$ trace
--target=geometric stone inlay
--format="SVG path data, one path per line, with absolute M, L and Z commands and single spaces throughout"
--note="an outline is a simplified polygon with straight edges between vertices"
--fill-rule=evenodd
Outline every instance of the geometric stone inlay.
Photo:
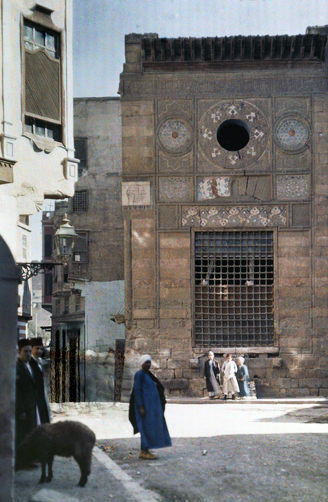
M 197 199 L 202 200 L 215 199 L 221 197 L 228 197 L 231 195 L 230 184 L 230 177 L 224 176 L 220 176 L 218 177 L 205 177 L 198 179 L 197 184 Z
M 159 201 L 189 201 L 193 200 L 193 191 L 192 178 L 186 177 L 159 177 Z
M 297 151 L 304 148 L 309 138 L 309 130 L 305 123 L 298 118 L 289 117 L 283 119 L 277 124 L 275 134 L 278 145 L 285 150 L 290 151 Z
M 277 175 L 277 198 L 280 200 L 293 200 L 300 199 L 309 198 L 310 194 L 310 175 Z
M 287 226 L 287 206 L 259 206 L 247 207 L 243 206 L 225 207 L 208 207 L 193 207 L 184 207 L 182 210 L 182 226 L 187 227 L 199 226 L 204 227 L 235 227 L 248 226 L 252 227 L 279 226 Z
M 187 123 L 182 120 L 178 119 L 168 119 L 160 126 L 158 134 L 158 139 L 160 144 L 162 148 L 170 153 L 181 154 L 186 152 L 190 147 L 192 143 L 192 132 L 191 127 Z
M 268 139 L 268 127 L 266 119 L 263 113 L 254 105 L 248 102 L 239 100 L 220 102 L 209 108 L 203 115 L 199 124 L 199 142 L 200 148 L 209 161 L 223 168 L 235 168 L 243 169 L 252 165 L 261 158 L 266 148 Z M 244 147 L 237 151 L 231 151 L 227 150 L 220 145 L 217 139 L 217 132 L 220 125 L 227 120 L 232 119 L 242 121 L 248 129 L 249 137 L 249 141 Z

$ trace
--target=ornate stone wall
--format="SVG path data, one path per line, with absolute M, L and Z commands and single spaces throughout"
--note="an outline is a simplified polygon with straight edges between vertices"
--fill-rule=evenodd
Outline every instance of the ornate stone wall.
M 127 54 L 127 71 L 121 75 L 123 125 L 123 182 L 150 182 L 151 199 L 141 208 L 131 206 L 125 213 L 126 296 L 128 307 L 127 345 L 128 349 L 127 366 L 130 376 L 138 353 L 148 351 L 153 354 L 156 371 L 171 394 L 202 395 L 204 391 L 198 368 L 198 357 L 211 348 L 218 354 L 228 351 L 246 354 L 252 378 L 256 378 L 261 394 L 287 396 L 324 395 L 328 394 L 326 344 L 324 326 L 327 319 L 327 260 L 325 243 L 328 235 L 326 211 L 328 178 L 325 173 L 328 163 L 326 95 L 328 88 L 321 64 L 278 66 L 273 70 L 256 63 L 249 64 L 240 71 L 231 64 L 229 68 L 209 72 L 202 66 L 175 73 L 167 67 L 167 71 L 138 73 L 140 67 L 134 63 L 137 53 L 143 59 L 136 39 Z M 270 229 L 274 235 L 274 310 L 275 342 L 271 347 L 201 347 L 195 345 L 193 330 L 193 232 L 208 229 Z M 219 125 L 232 119 L 242 122 L 250 135 L 247 145 L 238 151 L 229 151 L 222 147 L 217 138 Z

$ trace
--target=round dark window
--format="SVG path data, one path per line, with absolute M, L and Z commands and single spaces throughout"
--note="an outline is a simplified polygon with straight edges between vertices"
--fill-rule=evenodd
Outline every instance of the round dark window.
M 220 145 L 225 149 L 229 151 L 236 151 L 240 150 L 246 146 L 249 141 L 249 132 L 248 128 L 246 124 L 240 120 L 231 119 L 223 122 L 219 127 L 217 131 L 217 139 Z

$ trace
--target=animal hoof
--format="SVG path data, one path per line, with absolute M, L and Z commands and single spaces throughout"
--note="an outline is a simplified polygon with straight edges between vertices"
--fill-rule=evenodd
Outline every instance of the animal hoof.
M 40 478 L 39 483 L 40 484 L 46 483 L 45 482 L 46 480 L 44 478 Z
M 52 478 L 46 478 L 46 482 L 48 483 L 51 482 Z

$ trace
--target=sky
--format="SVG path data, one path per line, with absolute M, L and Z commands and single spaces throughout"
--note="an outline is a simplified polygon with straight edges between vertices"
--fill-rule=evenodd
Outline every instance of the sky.
M 119 77 L 124 61 L 124 35 L 130 33 L 157 33 L 161 37 L 199 37 L 206 36 L 299 34 L 305 32 L 307 26 L 322 25 L 328 24 L 328 0 L 73 0 L 74 10 L 73 59 L 74 81 L 74 97 L 117 96 Z M 33 234 L 32 259 L 41 260 L 41 212 L 31 218 L 31 227 Z M 45 201 L 44 209 L 51 208 L 51 201 Z
M 157 33 L 161 37 L 199 37 L 206 36 L 299 34 L 305 32 L 307 26 L 328 24 L 328 0 L 323 0 L 74 0 L 74 93 L 76 97 L 105 96 L 117 96 L 120 73 L 124 62 L 124 35 L 128 33 Z

